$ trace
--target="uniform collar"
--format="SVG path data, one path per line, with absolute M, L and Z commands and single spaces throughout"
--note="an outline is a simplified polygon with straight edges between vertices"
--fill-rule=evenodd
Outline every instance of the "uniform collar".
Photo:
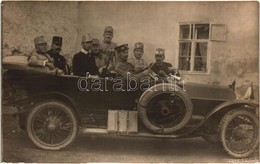
M 133 60 L 138 61 L 142 61 L 143 59 L 144 58 L 138 59 L 134 57 L 133 56 Z
M 164 62 L 163 62 L 160 64 L 156 62 L 157 67 L 158 66 L 160 66 L 164 65 Z
M 108 42 L 104 40 L 102 41 L 106 44 L 111 44 L 112 42 L 113 41 L 108 41 Z
M 87 51 L 84 49 L 82 49 L 81 52 L 87 55 L 88 53 L 89 55 L 89 51 Z

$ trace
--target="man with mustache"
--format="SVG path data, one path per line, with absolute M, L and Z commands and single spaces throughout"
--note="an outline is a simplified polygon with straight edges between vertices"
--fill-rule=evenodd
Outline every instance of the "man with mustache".
M 128 44 L 124 44 L 115 48 L 115 49 L 117 52 L 119 61 L 115 69 L 116 72 L 124 78 L 127 78 L 128 74 L 130 78 L 131 77 L 135 77 L 138 80 L 140 80 L 145 77 L 148 77 L 149 75 L 150 74 L 155 75 L 155 73 L 149 68 L 146 69 L 141 72 L 136 73 L 132 64 L 127 62 L 128 58 Z
M 70 74 L 71 71 L 69 65 L 68 65 L 66 60 L 65 57 L 60 54 L 62 46 L 62 37 L 58 36 L 54 36 L 52 42 L 51 49 L 48 51 L 47 52 L 54 61 L 54 65 L 55 67 L 60 69 L 61 71 L 62 69 L 65 74 Z
M 34 38 L 35 50 L 28 58 L 28 65 L 32 67 L 39 68 L 46 68 L 50 71 L 55 71 L 55 68 L 54 63 L 52 59 L 47 53 L 47 43 L 44 37 L 42 36 L 38 36 Z
M 170 63 L 164 62 L 165 56 L 165 50 L 161 48 L 157 48 L 155 54 L 155 60 L 156 62 L 151 65 L 151 70 L 160 76 L 164 77 L 170 74 L 171 74 L 175 75 L 180 76 L 179 72 L 173 68 L 172 64 Z
M 82 47 L 81 51 L 75 54 L 73 58 L 73 74 L 77 76 L 81 76 L 84 77 L 89 75 L 98 76 L 100 75 L 96 64 L 94 55 L 92 51 L 92 44 L 93 40 L 89 34 L 82 36 L 82 41 L 81 43 Z

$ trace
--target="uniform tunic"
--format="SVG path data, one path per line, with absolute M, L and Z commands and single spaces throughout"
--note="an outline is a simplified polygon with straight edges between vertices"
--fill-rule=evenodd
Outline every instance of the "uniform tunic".
M 148 63 L 143 59 L 137 59 L 133 57 L 131 58 L 130 58 L 128 62 L 132 64 L 134 67 L 135 72 L 138 72 L 142 70 L 148 66 Z
M 99 54 L 94 55 L 95 61 L 98 68 L 100 68 L 106 66 L 106 62 L 107 63 L 109 58 L 108 57 L 107 55 L 103 53 L 99 53 Z
M 53 61 L 49 55 L 47 54 L 38 54 L 35 50 L 30 57 L 28 59 L 28 65 L 34 67 L 47 67 L 51 70 L 54 70 L 55 68 Z M 50 64 L 46 65 L 47 61 Z
M 114 42 L 109 43 L 105 43 L 104 41 L 100 43 L 100 47 L 101 51 L 109 57 L 111 51 L 114 51 L 117 46 L 118 45 Z M 116 61 L 117 61 L 117 57 L 116 56 L 109 62 L 113 65 L 115 65 Z
M 74 55 L 73 60 L 73 74 L 75 75 L 82 76 L 86 76 L 86 74 L 88 71 L 90 75 L 99 75 L 98 68 L 95 62 L 95 59 L 93 55 L 88 53 L 87 51 L 82 50 L 82 51 Z
M 160 74 L 159 73 L 161 70 L 165 72 L 167 75 L 173 72 L 169 69 L 172 67 L 173 67 L 172 64 L 165 62 L 164 61 L 162 65 L 160 65 L 156 63 L 152 66 L 151 70 L 155 72 L 156 74 Z
M 116 67 L 115 70 L 118 74 L 125 78 L 127 78 L 127 74 L 128 72 L 129 74 L 128 76 L 131 77 L 135 77 L 140 80 L 142 78 L 148 76 L 148 72 L 144 72 L 146 71 L 139 73 L 134 73 L 134 66 L 131 64 L 127 62 L 119 62 Z
M 61 55 L 53 50 L 50 50 L 47 52 L 54 61 L 54 65 L 55 67 L 60 69 L 64 71 L 65 74 L 69 74 L 70 73 L 70 69 L 66 61 L 65 57 Z

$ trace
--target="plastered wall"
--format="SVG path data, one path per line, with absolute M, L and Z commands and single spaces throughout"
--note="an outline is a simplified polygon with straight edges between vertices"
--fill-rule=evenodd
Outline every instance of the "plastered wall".
M 78 3 L 76 2 L 13 2 L 2 2 L 2 55 L 21 54 L 25 54 L 29 55 L 34 48 L 34 44 L 33 41 L 34 37 L 42 35 L 46 37 L 45 38 L 50 46 L 52 40 L 52 36 L 59 35 L 63 37 L 63 51 L 65 54 L 69 54 L 73 53 L 76 43 L 77 38 L 78 20 Z

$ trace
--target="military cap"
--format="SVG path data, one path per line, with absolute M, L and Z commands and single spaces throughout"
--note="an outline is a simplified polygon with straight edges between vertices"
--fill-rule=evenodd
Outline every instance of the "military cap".
M 121 52 L 122 51 L 130 49 L 128 48 L 128 44 L 124 44 L 119 46 L 118 46 L 114 49 L 118 52 Z
M 108 32 L 113 33 L 113 27 L 111 26 L 106 26 L 104 30 L 104 33 Z
M 52 44 L 53 42 L 53 44 L 62 45 L 62 37 L 58 36 L 53 36 Z
M 89 33 L 87 35 L 83 35 L 82 38 L 82 43 L 85 42 L 92 42 L 92 39 Z
M 157 48 L 155 54 L 156 55 L 164 55 L 165 51 L 165 50 L 161 48 Z
M 34 44 L 36 45 L 43 44 L 47 44 L 47 42 L 46 42 L 44 37 L 42 36 L 38 36 L 34 38 Z
M 100 43 L 98 39 L 92 39 L 92 44 L 95 45 L 99 45 Z
M 139 42 L 138 42 L 136 43 L 135 44 L 134 50 L 135 49 L 144 49 L 144 47 L 143 43 Z

